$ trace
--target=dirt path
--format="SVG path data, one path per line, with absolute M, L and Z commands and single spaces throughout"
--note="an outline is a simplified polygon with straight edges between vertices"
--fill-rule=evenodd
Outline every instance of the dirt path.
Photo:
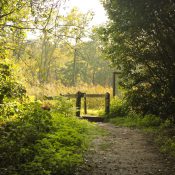
M 98 136 L 93 142 L 91 148 L 86 156 L 86 164 L 77 171 L 76 175 L 175 175 L 175 162 L 173 165 L 171 161 L 161 154 L 158 151 L 154 145 L 149 137 L 141 133 L 139 130 L 126 128 L 117 127 L 111 124 L 104 123 L 99 125 L 110 133 L 103 136 Z

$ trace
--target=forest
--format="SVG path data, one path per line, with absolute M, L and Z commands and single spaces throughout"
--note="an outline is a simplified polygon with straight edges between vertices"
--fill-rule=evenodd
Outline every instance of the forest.
M 75 94 L 79 91 L 92 94 L 101 94 L 110 93 L 111 97 L 109 115 L 104 112 L 104 99 L 87 99 L 88 115 L 100 116 L 105 122 L 118 127 L 136 128 L 151 135 L 160 152 L 168 155 L 175 159 L 175 41 L 175 2 L 171 0 L 147 0 L 143 1 L 137 0 L 133 1 L 127 0 L 100 0 L 109 18 L 105 24 L 93 26 L 89 25 L 94 17 L 94 12 L 90 11 L 84 13 L 75 6 L 66 13 L 68 0 L 0 0 L 0 175 L 78 175 L 77 171 L 85 162 L 85 156 L 93 142 L 94 138 L 106 135 L 101 127 L 96 124 L 75 117 L 76 108 L 74 99 L 66 98 L 60 94 Z M 116 84 L 117 96 L 112 96 L 113 84 Z M 118 71 L 117 80 L 113 83 L 112 74 Z M 45 98 L 48 96 L 57 98 L 51 101 Z

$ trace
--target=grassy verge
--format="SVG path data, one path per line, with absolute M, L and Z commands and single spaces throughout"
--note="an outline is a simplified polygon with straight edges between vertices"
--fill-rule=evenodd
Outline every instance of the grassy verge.
M 126 117 L 118 117 L 108 120 L 112 123 L 118 126 L 122 126 L 136 128 L 142 129 L 145 132 L 152 134 L 154 138 L 155 143 L 159 146 L 161 152 L 166 153 L 167 153 L 172 156 L 175 157 L 175 127 L 173 123 L 170 120 L 162 121 L 161 120 L 159 117 L 151 115 L 143 116 L 145 117 L 141 116 L 132 114 L 133 115 L 129 115 Z

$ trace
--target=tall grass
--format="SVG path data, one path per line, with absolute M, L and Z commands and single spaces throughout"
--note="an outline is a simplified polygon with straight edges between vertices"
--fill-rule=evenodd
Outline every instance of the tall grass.
M 112 93 L 112 88 L 110 87 L 105 87 L 98 85 L 95 86 L 91 85 L 87 85 L 85 84 L 73 87 L 63 86 L 65 85 L 57 83 L 53 83 L 51 84 L 47 84 L 43 85 L 33 86 L 28 85 L 26 86 L 27 92 L 28 95 L 34 97 L 32 98 L 40 99 L 42 100 L 44 96 L 60 96 L 60 94 L 69 94 L 67 93 L 73 94 L 77 93 L 79 91 L 84 92 L 82 93 L 99 94 L 104 94 L 108 91 L 111 95 Z M 105 99 L 103 98 L 87 98 L 87 109 L 88 115 L 98 115 L 104 111 L 105 101 Z M 83 107 L 83 98 L 82 100 L 82 107 L 81 114 L 84 114 Z M 75 107 L 75 99 L 71 99 L 71 100 L 74 105 L 74 109 Z
M 62 84 L 57 83 L 53 83 L 51 84 L 47 84 L 35 86 L 26 85 L 27 93 L 27 94 L 31 96 L 35 96 L 39 98 L 45 95 L 52 96 L 59 96 L 61 94 L 68 94 L 66 93 L 74 94 L 80 91 L 84 93 L 101 94 L 105 93 L 107 92 L 112 93 L 112 88 L 110 87 L 104 87 L 99 85 L 93 86 L 94 85 L 89 85 L 83 84 L 85 85 L 71 86 L 65 86 Z

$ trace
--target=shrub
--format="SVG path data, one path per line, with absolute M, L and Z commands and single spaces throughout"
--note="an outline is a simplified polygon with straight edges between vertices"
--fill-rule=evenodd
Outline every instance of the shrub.
M 18 114 L 14 120 L 8 121 L 0 126 L 0 166 L 1 174 L 4 175 L 10 174 L 17 175 L 64 175 L 68 175 L 73 174 L 74 169 L 83 161 L 82 155 L 87 146 L 87 137 L 89 131 L 92 126 L 85 121 L 81 121 L 74 117 L 68 118 L 62 116 L 64 115 L 57 113 L 58 114 L 53 114 L 48 111 L 42 110 L 39 103 L 36 102 L 23 105 L 20 107 Z
M 25 97 L 26 91 L 24 87 L 19 83 L 17 82 L 17 78 L 14 74 L 12 65 L 8 63 L 7 64 L 7 60 L 0 60 L 0 123 L 5 122 L 3 121 L 13 116 L 16 112 L 18 104 L 19 106 L 19 101 L 23 101 L 24 97 Z
M 21 84 L 17 83 L 16 78 L 13 73 L 12 71 L 12 67 L 9 63 L 8 65 L 5 60 L 1 61 L 0 62 L 0 104 L 4 104 L 2 103 L 7 102 L 20 98 L 21 98 L 25 95 L 26 91 L 24 87 Z
M 127 105 L 125 101 L 126 100 L 120 99 L 117 97 L 115 97 L 111 102 L 111 104 L 110 113 L 108 117 L 110 118 L 117 117 L 123 117 L 127 115 L 129 110 Z
M 53 102 L 52 106 L 53 110 L 52 111 L 56 113 L 62 114 L 66 117 L 70 117 L 74 115 L 73 113 L 75 113 L 75 110 L 73 106 L 73 102 L 71 100 L 64 97 L 59 97 L 59 99 L 58 99 L 54 102 Z

